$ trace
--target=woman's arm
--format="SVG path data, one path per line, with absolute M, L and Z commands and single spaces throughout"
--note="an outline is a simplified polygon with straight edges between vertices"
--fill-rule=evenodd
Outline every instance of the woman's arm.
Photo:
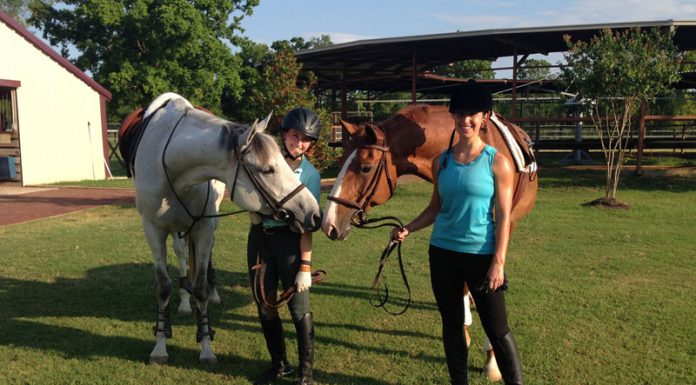
M 433 161 L 432 168 L 433 180 L 433 190 L 429 204 L 423 210 L 417 217 L 402 229 L 394 228 L 392 232 L 392 238 L 400 242 L 403 241 L 408 234 L 429 226 L 433 223 L 440 209 L 440 202 L 438 188 L 438 177 L 440 165 L 440 157 L 438 156 Z
M 494 159 L 493 170 L 495 178 L 495 252 L 488 273 L 489 290 L 495 290 L 503 284 L 504 280 L 504 268 L 509 240 L 510 234 L 510 219 L 512 207 L 513 188 L 514 180 L 514 170 L 510 161 L 504 156 L 501 153 L 497 152 Z

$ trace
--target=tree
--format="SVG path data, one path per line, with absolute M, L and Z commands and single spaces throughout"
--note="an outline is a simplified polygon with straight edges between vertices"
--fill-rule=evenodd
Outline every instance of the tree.
M 223 97 L 230 99 L 239 98 L 242 86 L 239 74 L 241 64 L 224 42 L 233 40 L 243 17 L 251 14 L 259 0 L 125 0 L 121 1 L 99 0 L 71 0 L 59 2 L 54 7 L 50 2 L 38 0 L 32 3 L 30 23 L 41 31 L 51 44 L 60 47 L 63 55 L 68 57 L 71 52 L 77 52 L 73 62 L 113 93 L 109 114 L 111 119 L 120 119 L 136 107 L 145 105 L 162 92 L 173 91 L 217 113 L 221 112 L 221 101 Z
M 491 62 L 484 60 L 464 60 L 433 68 L 432 72 L 436 74 L 452 78 L 469 79 L 492 79 L 496 76 L 492 69 Z
M 295 58 L 294 50 L 284 43 L 275 42 L 274 46 L 279 47 L 280 51 L 273 51 L 263 44 L 257 44 L 247 39 L 243 39 L 240 43 L 241 50 L 237 55 L 245 65 L 241 73 L 244 83 L 244 89 L 242 98 L 236 102 L 228 104 L 223 108 L 238 121 L 249 121 L 266 115 L 273 112 L 269 127 L 270 132 L 277 134 L 280 124 L 285 113 L 296 107 L 304 107 L 309 108 L 317 112 L 321 119 L 323 128 L 321 138 L 313 148 L 310 155 L 315 167 L 321 171 L 336 161 L 338 152 L 327 145 L 331 126 L 330 112 L 318 108 L 317 99 L 312 90 L 316 82 L 316 77 L 310 72 L 305 80 L 299 78 L 302 65 Z
M 518 79 L 527 80 L 532 80 L 551 79 L 552 76 L 550 68 L 551 63 L 545 60 L 541 59 L 527 59 L 522 67 L 520 67 L 517 73 Z
M 635 28 L 621 32 L 613 32 L 609 29 L 604 30 L 589 42 L 578 41 L 573 43 L 570 36 L 566 35 L 565 40 L 569 50 L 565 56 L 568 65 L 561 66 L 562 77 L 570 91 L 577 93 L 576 99 L 582 102 L 589 111 L 594 127 L 600 138 L 606 165 L 606 177 L 605 196 L 592 203 L 610 206 L 625 206 L 616 200 L 619 179 L 632 128 L 632 117 L 643 102 L 669 90 L 671 84 L 679 80 L 677 48 L 672 40 L 673 33 L 664 33 L 657 29 L 643 30 Z
M 6 13 L 24 25 L 29 14 L 29 3 L 33 0 L 0 0 L 0 10 Z

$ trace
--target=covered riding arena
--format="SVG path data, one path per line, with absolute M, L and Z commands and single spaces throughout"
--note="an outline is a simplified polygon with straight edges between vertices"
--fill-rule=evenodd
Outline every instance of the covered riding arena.
M 368 105 L 380 102 L 380 95 L 396 92 L 410 92 L 410 102 L 443 103 L 452 87 L 468 79 L 447 78 L 430 72 L 435 67 L 465 60 L 485 60 L 494 61 L 500 58 L 511 58 L 511 66 L 492 69 L 511 73 L 511 79 L 482 80 L 499 96 L 496 100 L 496 110 L 502 110 L 507 118 L 525 128 L 535 141 L 535 147 L 541 151 L 560 150 L 573 151 L 578 161 L 580 152 L 599 149 L 599 143 L 590 126 L 591 119 L 579 116 L 572 102 L 572 95 L 564 94 L 560 84 L 550 79 L 518 79 L 518 73 L 523 69 L 528 58 L 540 55 L 558 54 L 568 51 L 563 35 L 570 35 L 573 41 L 580 40 L 587 41 L 607 27 L 618 32 L 634 27 L 675 30 L 674 41 L 680 51 L 696 50 L 696 20 L 666 20 L 659 21 L 486 30 L 356 41 L 322 48 L 300 51 L 296 56 L 303 66 L 303 71 L 312 71 L 318 78 L 318 89 L 327 94 L 334 111 L 343 118 L 349 118 L 348 94 L 353 91 L 365 91 L 368 98 L 350 101 Z M 651 149 L 677 151 L 696 148 L 696 115 L 664 115 L 644 107 L 636 118 L 638 130 L 634 130 L 633 147 L 638 151 Z M 696 72 L 685 72 L 676 88 L 684 91 L 684 98 L 693 100 L 696 87 Z M 537 105 L 564 105 L 564 116 L 552 116 L 538 112 Z

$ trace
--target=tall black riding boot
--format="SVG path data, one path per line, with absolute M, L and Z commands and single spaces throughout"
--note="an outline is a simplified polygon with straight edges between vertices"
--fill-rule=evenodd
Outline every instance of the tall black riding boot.
M 521 363 L 519 354 L 515 340 L 511 332 L 509 332 L 501 338 L 495 339 L 491 339 L 491 344 L 494 350 L 496 360 L 505 384 L 508 385 L 523 385 L 523 380 Z
M 279 317 L 276 317 L 271 320 L 262 320 L 261 324 L 267 347 L 271 357 L 271 367 L 260 377 L 254 382 L 254 385 L 260 385 L 269 384 L 280 378 L 290 374 L 294 371 L 287 361 L 285 344 L 284 340 L 282 323 Z
M 442 336 L 446 359 L 452 385 L 468 385 L 468 351 L 462 327 L 449 327 L 443 326 L 443 334 Z
M 295 326 L 297 334 L 298 350 L 299 364 L 299 377 L 297 385 L 313 385 L 313 366 L 314 344 L 314 326 L 312 312 L 305 314 L 301 320 L 295 323 Z

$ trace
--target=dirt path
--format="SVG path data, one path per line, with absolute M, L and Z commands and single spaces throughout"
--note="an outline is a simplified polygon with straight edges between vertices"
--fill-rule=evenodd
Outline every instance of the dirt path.
M 82 188 L 65 187 L 57 188 L 5 187 L 0 186 L 0 226 L 24 222 L 32 220 L 65 214 L 107 204 L 134 204 L 134 190 L 128 189 Z

